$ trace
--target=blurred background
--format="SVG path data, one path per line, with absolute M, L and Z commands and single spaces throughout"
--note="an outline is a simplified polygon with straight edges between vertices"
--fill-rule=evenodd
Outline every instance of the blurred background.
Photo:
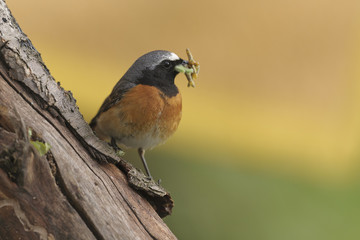
M 179 239 L 277 239 L 360 239 L 360 180 L 359 176 L 360 132 L 360 2 L 356 0 L 312 1 L 308 0 L 200 1 L 137 0 L 133 1 L 106 0 L 102 1 L 79 0 L 75 1 L 7 0 L 10 10 L 42 56 L 55 79 L 67 90 L 71 90 L 85 119 L 89 122 L 115 84 L 134 61 L 144 53 L 158 49 L 170 50 L 185 58 L 185 48 L 190 48 L 194 56 L 202 65 L 196 89 L 188 88 L 185 76 L 178 76 L 176 82 L 183 95 L 183 119 L 177 132 L 167 143 L 147 153 L 148 164 L 155 178 L 162 178 L 162 184 L 172 193 L 175 203 L 172 215 L 164 220 Z M 128 151 L 125 158 L 141 168 L 140 160 L 134 151 Z

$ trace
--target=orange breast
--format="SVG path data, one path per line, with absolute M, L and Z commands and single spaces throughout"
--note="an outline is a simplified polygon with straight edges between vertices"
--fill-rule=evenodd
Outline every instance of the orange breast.
M 110 141 L 112 136 L 120 146 L 127 147 L 137 148 L 141 147 L 145 149 L 153 147 L 163 142 L 176 131 L 181 118 L 182 102 L 180 93 L 173 97 L 167 97 L 159 90 L 155 87 L 146 85 L 137 85 L 126 93 L 118 103 L 98 117 L 95 129 L 96 134 L 103 140 Z

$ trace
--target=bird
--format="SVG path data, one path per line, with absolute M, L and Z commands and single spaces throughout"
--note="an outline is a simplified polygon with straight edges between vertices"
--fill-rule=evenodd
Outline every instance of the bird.
M 175 83 L 175 78 L 179 72 L 185 72 L 189 70 L 189 62 L 180 58 L 178 55 L 172 52 L 163 50 L 156 50 L 145 54 L 136 60 L 116 84 L 110 94 L 104 101 L 96 115 L 91 121 L 90 126 L 97 136 L 102 140 L 106 141 L 115 149 L 136 148 L 149 178 L 152 179 L 150 171 L 145 158 L 145 151 L 153 148 L 165 142 L 177 129 L 182 116 L 182 99 L 181 94 Z

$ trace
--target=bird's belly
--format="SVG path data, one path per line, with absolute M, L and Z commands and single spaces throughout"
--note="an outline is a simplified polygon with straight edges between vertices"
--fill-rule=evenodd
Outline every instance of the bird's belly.
M 135 136 L 133 135 L 128 136 L 124 136 L 118 139 L 116 139 L 117 143 L 120 147 L 127 148 L 138 148 L 140 147 L 144 149 L 151 149 L 160 144 L 161 144 L 165 142 L 167 138 L 165 138 L 155 130 L 154 131 L 144 132 Z

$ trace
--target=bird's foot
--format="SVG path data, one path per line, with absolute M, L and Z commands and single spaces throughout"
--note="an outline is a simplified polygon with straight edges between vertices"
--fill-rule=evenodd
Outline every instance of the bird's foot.
M 145 179 L 150 182 L 151 181 L 154 179 L 150 176 L 146 176 Z
M 150 182 L 151 181 L 155 182 L 157 185 L 160 185 L 162 181 L 163 180 L 159 179 L 156 181 L 150 176 L 146 176 L 146 180 Z
M 121 157 L 125 155 L 125 152 L 119 147 L 118 146 L 116 143 L 116 140 L 113 138 L 111 138 L 111 142 L 109 144 L 114 150 L 116 155 L 119 157 Z

